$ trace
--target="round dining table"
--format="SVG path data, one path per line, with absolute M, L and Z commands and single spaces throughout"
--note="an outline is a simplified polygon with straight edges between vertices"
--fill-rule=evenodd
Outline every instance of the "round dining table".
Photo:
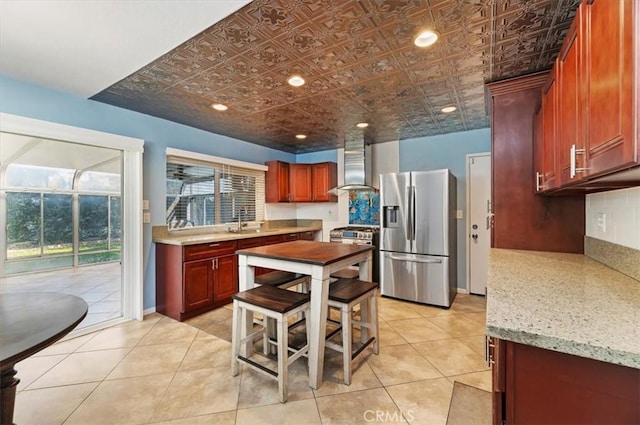
M 80 297 L 57 293 L 1 293 L 0 301 L 0 423 L 4 425 L 13 423 L 13 415 L 15 402 L 16 390 L 19 380 L 16 376 L 15 364 L 54 343 L 66 335 L 78 325 L 86 316 L 88 309 L 87 303 Z

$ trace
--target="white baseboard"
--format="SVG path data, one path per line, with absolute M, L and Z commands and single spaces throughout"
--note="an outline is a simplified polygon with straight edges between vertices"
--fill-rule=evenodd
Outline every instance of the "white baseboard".
M 467 289 L 463 288 L 457 288 L 457 293 L 467 294 L 469 293 Z
M 153 307 L 143 310 L 143 315 L 146 315 L 157 312 L 156 311 L 156 307 Z

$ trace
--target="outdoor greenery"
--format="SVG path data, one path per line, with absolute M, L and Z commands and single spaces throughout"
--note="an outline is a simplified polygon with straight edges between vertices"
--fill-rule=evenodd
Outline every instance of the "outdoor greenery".
M 7 258 L 11 259 L 41 256 L 41 246 L 46 256 L 73 254 L 73 197 L 69 194 L 36 193 L 22 192 L 7 192 Z M 100 251 L 121 251 L 121 217 L 120 198 L 115 196 L 97 195 L 79 195 L 79 231 L 80 243 L 78 249 L 80 253 Z

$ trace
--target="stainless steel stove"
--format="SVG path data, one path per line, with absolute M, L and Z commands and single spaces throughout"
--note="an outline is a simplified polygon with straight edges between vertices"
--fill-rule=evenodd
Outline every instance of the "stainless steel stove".
M 353 226 L 336 228 L 330 231 L 330 242 L 336 242 L 348 244 L 373 245 L 372 281 L 379 282 L 379 228 L 373 227 Z

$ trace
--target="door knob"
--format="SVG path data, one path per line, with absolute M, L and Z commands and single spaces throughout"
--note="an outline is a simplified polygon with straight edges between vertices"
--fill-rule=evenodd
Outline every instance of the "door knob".
M 478 238 L 478 234 L 473 234 L 471 235 L 474 240 L 477 240 Z

